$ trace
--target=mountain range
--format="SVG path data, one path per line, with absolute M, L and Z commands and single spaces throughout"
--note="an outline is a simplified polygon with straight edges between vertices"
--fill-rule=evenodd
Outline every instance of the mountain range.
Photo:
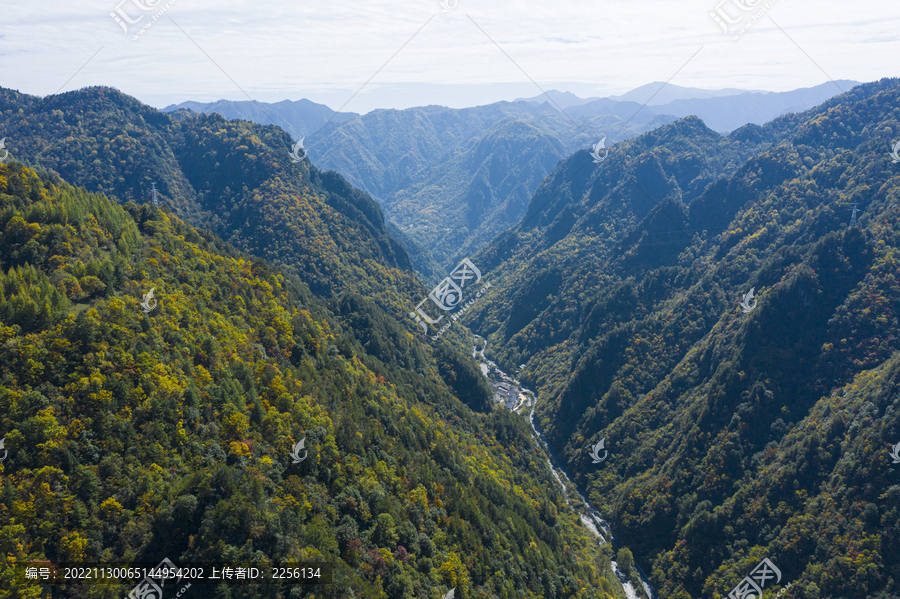
M 563 93 L 552 90 L 542 95 L 517 101 L 539 104 L 547 102 L 575 117 L 609 112 L 613 102 L 638 104 L 651 114 L 676 117 L 697 116 L 711 129 L 726 133 L 747 124 L 762 124 L 789 112 L 800 112 L 817 105 L 860 84 L 856 81 L 845 80 L 827 82 L 810 88 L 801 88 L 784 92 L 751 91 L 732 88 L 710 90 L 678 86 L 670 83 L 656 82 L 641 86 L 622 95 L 583 99 L 567 92 Z
M 163 113 L 108 87 L 95 87 L 43 98 L 0 88 L 0 128 L 9 153 L 0 166 L 0 427 L 8 454 L 0 464 L 0 599 L 41 596 L 40 582 L 25 579 L 20 563 L 37 561 L 330 562 L 335 596 L 583 599 L 627 596 L 616 572 L 646 572 L 659 598 L 725 597 L 765 558 L 779 571 L 763 592 L 801 598 L 886 599 L 900 594 L 900 471 L 891 453 L 900 443 L 900 162 L 890 154 L 900 140 L 900 79 L 860 84 L 813 107 L 721 134 L 697 116 L 660 116 L 635 103 L 601 99 L 557 110 L 551 103 L 509 102 L 458 111 L 435 106 L 334 119 L 310 138 L 308 159 L 290 158 L 294 137 L 280 127 L 181 109 Z M 430 292 L 413 269 L 424 263 L 440 279 L 461 248 L 491 286 L 486 296 L 445 320 L 455 325 L 439 338 L 424 336 L 410 313 Z M 469 330 L 487 338 L 488 357 L 535 391 L 531 421 L 550 445 L 547 454 L 535 441 L 527 418 L 498 406 L 471 353 Z M 617 541 L 600 543 L 546 460 L 556 460 L 615 531 Z M 392 211 L 425 210 L 448 229 L 429 237 L 386 222 Z M 599 160 L 585 150 L 611 128 L 609 153 Z M 228 587 L 197 586 L 197 599 L 232 595 Z M 241 590 L 253 599 L 291 594 L 287 588 Z M 353 186 L 356 178 L 369 180 L 381 197 Z M 410 256 L 408 248 L 433 250 L 438 259 Z M 70 584 L 58 596 L 78 597 L 85 591 Z M 122 582 L 108 592 L 123 597 L 132 588 Z M 160 206 L 149 199 L 155 181 Z
M 900 439 L 900 168 L 890 154 L 900 135 L 900 79 L 883 80 L 857 87 L 808 111 L 782 116 L 762 126 L 747 125 L 723 137 L 692 116 L 618 144 L 607 160 L 597 165 L 583 149 L 562 162 L 542 182 L 521 222 L 473 257 L 496 281 L 490 301 L 475 304 L 464 318 L 466 325 L 489 339 L 489 352 L 500 367 L 514 372 L 539 394 L 534 420 L 578 486 L 597 505 L 663 597 L 723 597 L 765 556 L 778 566 L 792 597 L 896 597 L 900 562 L 892 558 L 900 548 L 900 473 L 889 453 Z M 611 456 L 598 468 L 587 452 L 602 439 Z
M 41 579 L 27 578 L 22 564 L 51 561 L 110 565 L 144 562 L 265 564 L 315 562 L 332 572 L 327 593 L 360 597 L 477 596 L 500 594 L 622 597 L 611 566 L 613 548 L 598 546 L 558 488 L 524 420 L 491 408 L 489 390 L 475 365 L 458 351 L 453 330 L 435 347 L 414 338 L 407 308 L 427 292 L 417 281 L 404 250 L 386 233 L 378 204 L 337 175 L 282 155 L 290 136 L 280 128 L 206 115 L 164 114 L 110 88 L 90 88 L 44 99 L 0 89 L 0 118 L 9 151 L 0 167 L 0 420 L 5 452 L 0 467 L 0 597 L 42 597 Z M 191 586 L 192 598 L 294 596 L 296 584 L 233 589 L 216 584 Z M 121 598 L 133 591 L 134 580 L 112 582 L 104 588 L 74 584 L 54 587 L 55 596 L 74 597 L 97 591 Z M 159 183 L 159 207 L 151 202 L 147 181 Z
M 162 109 L 163 112 L 172 112 L 184 109 L 203 114 L 216 113 L 229 120 L 241 119 L 262 124 L 274 124 L 289 133 L 292 138 L 297 139 L 311 135 L 331 121 L 338 122 L 360 116 L 356 113 L 348 112 L 336 112 L 324 105 L 305 99 L 295 101 L 286 100 L 274 103 L 261 103 L 253 101 L 235 101 L 221 100 L 214 102 L 202 103 L 191 101 L 170 105 Z
M 546 101 L 550 101 L 557 107 L 564 110 L 569 107 L 586 104 L 599 99 L 634 102 L 654 106 L 665 104 L 674 100 L 697 99 L 736 95 L 751 92 L 764 94 L 769 92 L 758 90 L 747 90 L 736 88 L 726 88 L 714 90 L 680 86 L 669 82 L 651 82 L 619 95 L 611 95 L 604 98 L 598 97 L 581 98 L 570 92 L 561 92 L 557 90 L 549 90 L 542 94 L 528 98 L 519 98 L 514 100 L 541 104 Z
M 297 138 L 303 137 L 311 159 L 321 168 L 335 170 L 376 199 L 384 209 L 387 218 L 395 224 L 418 272 L 433 282 L 462 258 L 475 252 L 518 221 L 537 185 L 556 163 L 577 150 L 606 139 L 607 147 L 685 116 L 697 115 L 714 130 L 726 131 L 751 123 L 762 124 L 787 112 L 808 109 L 857 84 L 850 80 L 780 93 L 750 92 L 735 89 L 706 90 L 653 83 L 611 98 L 586 99 L 553 90 L 533 98 L 462 109 L 431 106 L 399 110 L 376 110 L 361 116 L 342 112 L 338 116 L 325 106 L 307 101 L 254 105 L 249 102 L 184 103 L 165 107 L 165 112 L 184 108 L 267 124 L 275 121 Z

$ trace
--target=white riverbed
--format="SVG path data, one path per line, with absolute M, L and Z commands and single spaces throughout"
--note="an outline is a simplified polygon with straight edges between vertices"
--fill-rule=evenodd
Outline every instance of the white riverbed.
M 473 345 L 473 357 L 480 359 L 479 364 L 482 372 L 496 390 L 496 381 L 491 380 L 488 373 L 495 371 L 516 384 L 526 401 L 519 400 L 511 411 L 518 411 L 529 404 L 531 408 L 529 419 L 534 436 L 538 444 L 542 449 L 550 470 L 562 489 L 565 502 L 579 513 L 581 521 L 600 541 L 601 545 L 616 538 L 609 525 L 571 481 L 569 476 L 536 426 L 533 419 L 536 402 L 536 397 L 532 391 L 522 386 L 519 381 L 508 377 L 500 370 L 494 362 L 487 360 L 484 354 L 487 344 L 486 339 L 484 347 L 480 351 Z M 611 561 L 612 568 L 628 599 L 641 599 L 641 596 L 615 561 Z M 646 596 L 652 599 L 656 599 L 656 594 L 649 582 L 638 568 Z M 569 488 L 574 489 L 581 504 L 573 506 L 571 501 Z

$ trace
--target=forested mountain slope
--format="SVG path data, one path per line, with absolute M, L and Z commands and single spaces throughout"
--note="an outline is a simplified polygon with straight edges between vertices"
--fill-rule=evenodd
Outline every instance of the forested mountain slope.
M 487 245 L 498 234 L 514 226 L 525 212 L 531 197 L 543 178 L 568 152 L 558 138 L 523 120 L 509 119 L 495 124 L 475 147 L 452 157 L 426 174 L 420 174 L 416 181 L 386 199 L 385 209 L 404 232 L 427 243 L 435 259 L 450 267 Z
M 370 193 L 382 205 L 388 218 L 405 232 L 403 243 L 423 277 L 432 279 L 432 259 L 447 270 L 519 221 L 537 186 L 558 161 L 607 137 L 607 147 L 685 116 L 698 115 L 712 130 L 729 131 L 749 122 L 762 124 L 790 110 L 805 110 L 858 83 L 841 79 L 810 88 L 778 93 L 697 90 L 659 83 L 643 86 L 622 97 L 585 99 L 552 90 L 534 98 L 459 109 L 433 105 L 399 110 L 375 110 L 362 116 L 347 112 L 336 115 L 324 106 L 307 101 L 261 104 L 265 112 L 251 102 L 184 103 L 164 109 L 186 108 L 269 124 L 273 120 L 296 138 L 303 136 L 312 161 L 321 168 L 338 171 L 354 185 Z
M 0 467 L 0 598 L 44 597 L 16 564 L 35 560 L 185 562 L 311 560 L 334 564 L 333 587 L 190 587 L 190 597 L 439 597 L 455 587 L 455 597 L 613 597 L 607 549 L 599 548 L 564 501 L 525 424 L 506 412 L 475 414 L 453 396 L 424 357 L 424 349 L 411 350 L 409 371 L 377 359 L 297 276 L 245 253 L 151 205 L 119 204 L 13 162 L 0 166 L 0 428 L 8 454 Z M 132 585 L 118 587 L 54 587 L 53 597 L 126 596 Z M 327 304 L 346 311 L 368 300 L 346 292 Z M 295 464 L 288 454 L 304 439 L 307 458 Z M 140 309 L 141 298 L 153 287 L 153 309 Z
M 549 104 L 501 102 L 459 110 L 435 105 L 401 110 L 378 110 L 348 118 L 343 114 L 304 140 L 311 161 L 321 168 L 335 170 L 354 185 L 372 194 L 382 205 L 388 217 L 404 232 L 403 241 L 419 272 L 428 278 L 453 266 L 519 220 L 539 182 L 557 162 L 578 149 L 597 143 L 605 130 L 623 140 L 675 119 L 640 110 L 634 102 L 611 102 L 574 121 Z M 248 103 L 221 102 L 200 107 L 204 112 L 215 111 L 230 119 L 237 115 L 259 123 L 269 123 L 269 118 Z M 309 117 L 295 117 L 280 109 L 271 114 L 289 131 L 304 127 Z M 184 118 L 184 114 L 172 113 L 174 118 Z
M 888 449 L 900 441 L 900 168 L 888 154 L 900 135 L 900 80 L 864 84 L 805 113 L 786 115 L 762 127 L 750 125 L 722 138 L 691 117 L 617 145 L 599 166 L 583 151 L 560 164 L 540 186 L 522 222 L 475 258 L 498 281 L 490 302 L 474 305 L 467 323 L 490 338 L 494 359 L 505 369 L 527 364 L 521 376 L 540 393 L 536 419 L 565 464 L 651 577 L 662 597 L 723 597 L 766 555 L 780 567 L 792 597 L 870 598 L 900 595 L 900 467 L 892 464 Z M 601 465 L 593 464 L 586 451 L 603 438 L 610 457 Z
M 334 173 L 321 172 L 306 160 L 294 164 L 289 155 L 293 141 L 282 129 L 243 121 L 227 121 L 217 114 L 188 116 L 192 112 L 162 113 L 110 88 L 97 87 L 41 98 L 0 89 L 0 126 L 14 157 L 54 171 L 73 183 L 113 196 L 121 201 L 149 202 L 151 182 L 156 182 L 161 202 L 194 225 L 209 229 L 238 248 L 295 271 L 316 294 L 328 296 L 350 288 L 374 298 L 384 307 L 403 315 L 406 301 L 421 294 L 405 250 L 387 232 L 381 210 L 375 202 Z
M 354 184 L 372 194 L 385 209 L 386 216 L 430 253 L 430 257 L 446 268 L 452 268 L 460 258 L 471 255 L 519 220 L 538 184 L 557 162 L 578 149 L 590 146 L 609 134 L 617 140 L 627 139 L 675 119 L 639 111 L 640 105 L 629 102 L 611 102 L 615 109 L 598 111 L 573 120 L 548 103 L 499 102 L 488 105 L 461 109 L 433 106 L 396 110 L 379 110 L 329 126 L 309 139 L 310 156 L 319 166 L 336 170 Z M 411 252 L 418 248 L 408 245 Z

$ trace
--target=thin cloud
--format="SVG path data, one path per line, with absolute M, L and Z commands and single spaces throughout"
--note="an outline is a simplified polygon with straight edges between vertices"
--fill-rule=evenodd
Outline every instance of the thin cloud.
M 735 43 L 721 31 L 709 15 L 719 2 L 702 0 L 685 5 L 657 0 L 636 0 L 626 3 L 561 0 L 552 3 L 459 0 L 457 7 L 445 14 L 437 0 L 388 1 L 272 0 L 262 5 L 232 0 L 174 0 L 164 16 L 134 42 L 110 16 L 121 0 L 35 3 L 31 0 L 5 0 L 0 36 L 0 85 L 39 95 L 53 93 L 101 46 L 105 49 L 74 76 L 63 91 L 91 85 L 112 85 L 157 107 L 188 100 L 246 99 L 231 79 L 258 101 L 308 98 L 337 108 L 351 97 L 421 26 L 427 24 L 345 108 L 358 113 L 381 107 L 402 108 L 419 104 L 469 105 L 538 94 L 529 77 L 543 88 L 574 92 L 583 97 L 619 94 L 652 81 L 664 80 L 682 58 L 701 46 L 707 48 L 672 83 L 711 89 L 730 87 L 779 91 L 820 84 L 825 79 L 804 52 L 834 78 L 864 81 L 898 75 L 889 58 L 900 53 L 900 4 L 887 0 L 849 5 L 835 1 L 777 0 L 768 12 L 796 43 L 796 47 L 766 18 L 761 19 Z M 528 75 L 527 79 L 465 16 L 469 14 Z M 171 16 L 222 69 L 217 69 L 167 17 Z

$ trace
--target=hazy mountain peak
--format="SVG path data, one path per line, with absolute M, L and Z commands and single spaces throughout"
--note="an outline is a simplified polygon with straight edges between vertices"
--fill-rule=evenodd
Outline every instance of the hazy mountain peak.
M 188 101 L 167 106 L 161 110 L 165 112 L 173 112 L 179 109 L 186 108 L 199 113 L 218 113 L 228 119 L 241 119 L 264 124 L 272 124 L 272 119 L 295 139 L 310 135 L 323 127 L 326 123 L 347 120 L 360 115 L 352 112 L 343 112 L 337 113 L 328 106 L 303 98 L 295 101 L 287 99 L 273 103 L 249 101 L 234 101 L 222 99 L 207 103 Z
M 760 90 L 749 90 L 734 88 L 728 88 L 713 90 L 680 86 L 657 81 L 643 85 L 621 95 L 610 95 L 607 99 L 633 101 L 642 104 L 646 103 L 651 106 L 661 105 L 678 99 L 700 99 L 736 95 L 750 92 L 766 94 L 771 92 Z
M 567 91 L 549 90 L 544 94 L 528 98 L 517 98 L 514 102 L 527 102 L 541 104 L 549 101 L 551 105 L 555 105 L 564 110 L 569 107 L 581 105 L 597 99 L 599 97 L 594 97 L 583 99 L 572 93 Z

